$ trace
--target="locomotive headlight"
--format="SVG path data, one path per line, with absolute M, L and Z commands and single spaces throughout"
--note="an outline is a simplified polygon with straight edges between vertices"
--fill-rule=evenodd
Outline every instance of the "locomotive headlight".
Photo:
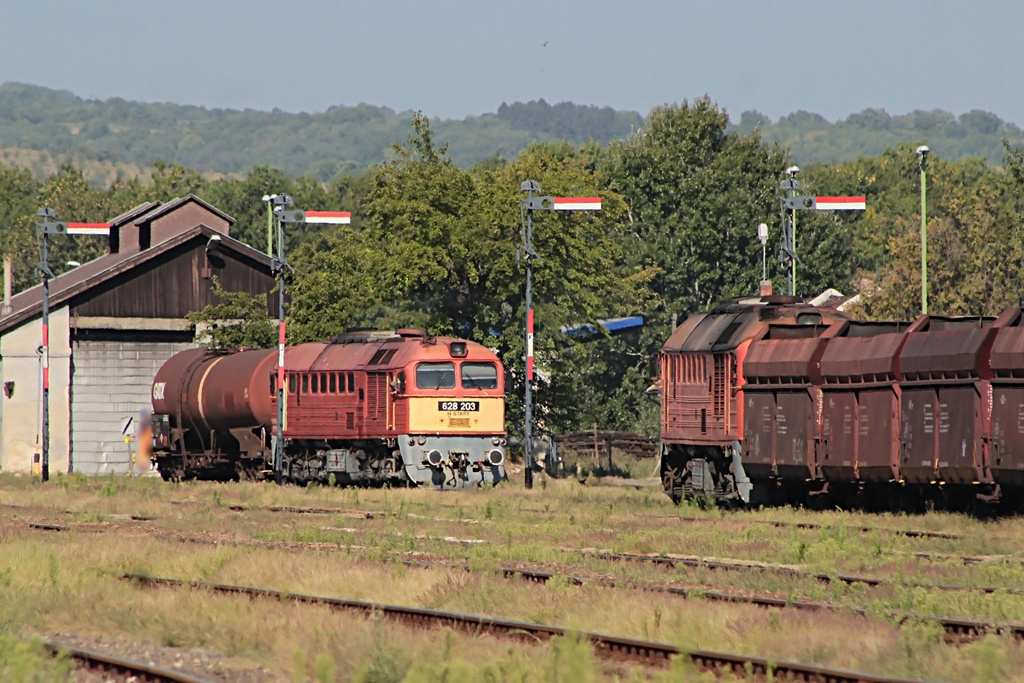
M 500 444 L 501 440 L 501 438 L 497 436 L 493 437 L 492 436 L 491 442 L 492 440 L 492 444 L 496 446 Z
M 504 460 L 504 453 L 499 449 L 494 449 L 489 452 L 488 457 L 488 462 L 493 466 L 499 466 L 503 464 Z
M 427 460 L 430 465 L 436 467 L 441 466 L 443 459 L 442 453 L 436 449 L 432 449 L 427 455 Z
M 451 356 L 457 358 L 462 358 L 467 356 L 467 344 L 463 341 L 456 341 L 450 343 L 449 347 Z
M 421 446 L 425 444 L 426 438 L 425 436 L 421 435 L 416 439 Z

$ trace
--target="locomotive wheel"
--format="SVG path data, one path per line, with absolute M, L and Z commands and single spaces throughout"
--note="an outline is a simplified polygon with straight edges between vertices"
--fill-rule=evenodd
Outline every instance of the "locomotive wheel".
M 671 499 L 673 503 L 677 505 L 681 503 L 683 496 L 683 474 L 678 468 L 670 467 L 663 472 L 662 477 L 663 490 Z

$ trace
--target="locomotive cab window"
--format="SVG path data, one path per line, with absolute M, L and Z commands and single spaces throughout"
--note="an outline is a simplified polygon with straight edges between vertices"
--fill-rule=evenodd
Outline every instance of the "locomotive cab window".
M 484 389 L 496 389 L 498 385 L 497 368 L 493 363 L 485 362 L 464 362 L 461 366 L 461 384 L 463 388 Z
M 420 389 L 450 389 L 455 388 L 455 367 L 453 362 L 426 362 L 416 365 L 416 386 Z

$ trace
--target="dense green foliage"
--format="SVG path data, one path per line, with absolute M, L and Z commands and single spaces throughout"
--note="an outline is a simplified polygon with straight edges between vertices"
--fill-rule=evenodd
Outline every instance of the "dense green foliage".
M 104 101 L 83 99 L 68 92 L 7 82 L 0 86 L 0 156 L 16 160 L 41 177 L 64 162 L 87 168 L 89 180 L 103 179 L 107 185 L 113 169 L 122 168 L 122 175 L 134 175 L 160 158 L 208 174 L 242 174 L 257 165 L 270 165 L 291 176 L 307 175 L 323 183 L 341 174 L 361 173 L 371 165 L 389 159 L 392 141 L 403 138 L 414 114 L 371 105 L 335 106 L 316 114 L 214 109 L 165 103 L 142 103 L 113 98 Z M 1015 144 L 1024 143 L 1024 131 L 988 112 L 972 111 L 958 116 L 938 109 L 892 116 L 880 109 L 868 109 L 831 124 L 818 114 L 799 111 L 774 121 L 755 111 L 744 112 L 729 129 L 749 133 L 758 128 L 765 140 L 787 147 L 797 163 L 851 161 L 905 143 L 924 140 L 950 161 L 979 156 L 998 164 L 1003 154 L 1000 140 L 1005 137 Z M 449 155 L 455 164 L 464 168 L 486 160 L 512 159 L 533 142 L 565 140 L 578 146 L 591 140 L 602 145 L 627 138 L 645 125 L 639 113 L 562 102 L 553 106 L 541 100 L 527 103 L 503 103 L 495 113 L 433 122 L 435 138 L 449 143 Z
M 269 163 L 291 175 L 306 174 L 324 182 L 341 173 L 359 172 L 387 157 L 393 141 L 402 138 L 414 114 L 370 105 L 336 106 L 318 114 L 207 109 L 202 107 L 130 102 L 117 97 L 105 101 L 85 100 L 68 92 L 8 82 L 0 87 L 0 139 L 3 145 L 58 152 L 73 151 L 90 158 L 150 165 L 154 159 L 166 159 L 203 172 L 240 173 L 255 165 Z M 451 158 L 463 167 L 493 156 L 511 158 L 533 141 L 559 139 L 582 143 L 591 138 L 603 144 L 626 135 L 643 123 L 639 114 L 565 103 L 553 107 L 543 101 L 502 106 L 497 113 L 437 123 L 436 135 L 451 142 Z
M 861 157 L 881 154 L 885 149 L 914 141 L 926 141 L 933 149 L 941 150 L 945 159 L 957 160 L 969 157 L 981 157 L 996 165 L 1003 157 L 1002 138 L 1017 144 L 1024 143 L 1024 132 L 1015 124 L 1003 121 L 993 113 L 976 110 L 958 116 L 942 110 L 916 111 L 903 115 L 892 116 L 882 109 L 865 109 L 833 124 L 818 114 L 801 111 L 790 114 L 774 122 L 760 112 L 748 111 L 741 114 L 738 129 L 748 133 L 758 128 L 765 139 L 777 142 L 791 149 L 793 158 L 797 163 L 851 161 Z
M 422 327 L 431 333 L 468 337 L 494 348 L 510 371 L 509 428 L 518 430 L 523 377 L 524 263 L 517 253 L 521 241 L 520 184 L 529 178 L 540 182 L 546 195 L 603 197 L 600 214 L 537 212 L 535 219 L 535 304 L 537 324 L 539 422 L 543 428 L 564 432 L 592 426 L 657 432 L 658 409 L 645 395 L 657 351 L 671 329 L 671 319 L 707 309 L 721 299 L 755 292 L 761 276 L 761 250 L 754 231 L 760 221 L 769 224 L 769 274 L 780 292 L 785 282 L 776 256 L 780 244 L 779 181 L 792 158 L 788 150 L 756 130 L 732 127 L 725 112 L 707 98 L 654 109 L 641 129 L 613 143 L 533 142 L 508 161 L 492 156 L 466 168 L 458 163 L 441 130 L 420 114 L 411 116 L 405 142 L 391 145 L 387 160 L 360 174 L 338 175 L 327 183 L 270 166 L 255 166 L 244 176 L 212 179 L 180 164 L 159 162 L 148 180 L 117 181 L 106 187 L 89 186 L 80 169 L 68 166 L 40 180 L 24 169 L 0 165 L 0 245 L 15 258 L 18 289 L 35 282 L 37 207 L 50 204 L 66 220 L 103 221 L 149 198 L 164 201 L 193 191 L 236 218 L 231 235 L 263 249 L 267 222 L 263 194 L 287 192 L 299 208 L 353 211 L 351 226 L 293 226 L 288 233 L 290 341 L 326 339 L 350 327 Z M 800 212 L 798 295 L 811 296 L 828 287 L 863 293 L 860 316 L 914 318 L 919 308 L 920 173 L 913 143 L 899 143 L 876 154 L 836 163 L 806 164 L 799 178 L 807 195 L 865 194 L 869 208 L 862 212 Z M 1024 271 L 1024 148 L 1006 141 L 1000 168 L 976 158 L 952 159 L 935 146 L 929 165 L 930 302 L 933 314 L 991 314 L 1022 300 L 1018 287 Z M 221 304 L 193 317 L 195 321 L 239 321 L 213 329 L 211 345 L 271 345 L 274 336 L 261 301 L 224 291 Z M 643 329 L 582 344 L 562 332 L 561 327 L 637 313 L 646 316 Z M 557 107 L 537 103 L 504 107 L 497 115 L 544 136 L 560 134 L 545 116 Z M 55 238 L 53 264 L 96 258 L 106 246 L 100 238 Z M 622 123 L 608 112 L 589 112 L 592 120 Z M 560 112 L 566 122 L 587 113 L 570 107 Z

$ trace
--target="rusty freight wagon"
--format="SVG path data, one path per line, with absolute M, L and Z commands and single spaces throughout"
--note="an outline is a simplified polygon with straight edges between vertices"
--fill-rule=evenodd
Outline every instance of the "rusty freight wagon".
M 403 329 L 395 331 L 361 331 L 342 334 L 330 342 L 301 344 L 285 350 L 284 470 L 286 478 L 297 482 L 333 480 L 343 484 L 420 484 L 445 489 L 495 483 L 505 478 L 504 369 L 493 352 L 480 344 L 462 339 L 426 336 L 422 331 Z M 263 476 L 267 471 L 277 412 L 276 350 L 257 350 L 226 352 L 192 349 L 173 356 L 157 373 L 153 386 L 154 456 L 164 477 L 197 477 L 218 479 Z
M 750 489 L 740 461 L 744 407 L 742 387 L 744 383 L 743 365 L 751 341 L 774 322 L 796 325 L 827 325 L 847 317 L 835 309 L 811 306 L 793 297 L 767 296 L 731 300 L 706 313 L 691 316 L 677 328 L 663 346 L 660 356 L 661 400 L 661 475 L 665 492 L 677 502 L 687 495 L 710 494 L 721 500 L 747 500 Z

